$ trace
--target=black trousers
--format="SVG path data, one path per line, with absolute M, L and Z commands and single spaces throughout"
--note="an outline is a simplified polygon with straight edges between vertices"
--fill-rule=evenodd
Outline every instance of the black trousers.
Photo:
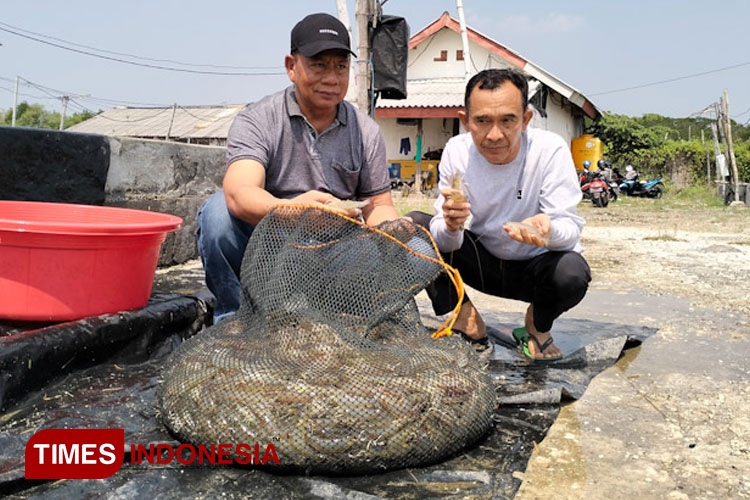
M 461 248 L 455 251 L 442 254 L 444 260 L 459 271 L 464 282 L 473 288 L 494 296 L 524 301 L 533 304 L 534 325 L 539 332 L 546 332 L 550 330 L 555 319 L 579 303 L 585 295 L 591 278 L 590 269 L 586 261 L 579 253 L 572 251 L 549 251 L 527 260 L 503 260 L 489 253 L 475 234 L 466 230 Z M 447 313 L 454 309 L 458 301 L 457 293 L 448 276 L 443 273 L 426 288 L 435 312 L 439 315 Z M 431 215 L 421 212 L 412 212 L 407 215 L 417 224 L 429 229 Z

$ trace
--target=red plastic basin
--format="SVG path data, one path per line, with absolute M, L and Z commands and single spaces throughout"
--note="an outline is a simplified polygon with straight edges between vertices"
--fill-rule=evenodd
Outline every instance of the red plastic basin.
M 149 299 L 160 250 L 168 232 L 178 230 L 182 224 L 182 219 L 168 214 L 112 207 L 38 202 L 0 201 L 0 318 L 33 321 L 64 321 L 142 307 Z

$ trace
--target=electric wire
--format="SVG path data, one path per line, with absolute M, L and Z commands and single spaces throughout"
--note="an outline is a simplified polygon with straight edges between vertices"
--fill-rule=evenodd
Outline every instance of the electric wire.
M 274 72 L 272 71 L 256 72 L 231 72 L 219 71 L 197 70 L 182 68 L 176 68 L 152 64 L 135 62 L 82 50 L 65 46 L 11 30 L 0 26 L 0 30 L 11 34 L 65 50 L 98 58 L 130 65 L 155 69 L 185 73 L 210 75 L 233 76 L 270 76 L 287 74 L 283 71 Z
M 164 109 L 160 109 L 155 113 L 145 117 L 129 120 L 118 119 L 103 115 L 101 111 L 95 111 L 84 105 L 72 98 L 68 97 L 69 105 L 74 108 L 102 118 L 106 120 L 122 123 L 131 123 L 144 121 L 155 117 L 170 109 L 173 105 L 149 104 L 149 106 L 156 106 Z M 57 100 L 70 95 L 71 93 L 56 89 L 32 82 L 22 77 L 17 77 L 26 85 L 31 86 L 47 94 L 47 96 L 35 96 L 19 93 L 19 95 L 27 95 L 31 97 L 46 99 Z M 235 114 L 230 114 L 226 116 L 212 119 L 208 119 L 200 117 L 192 113 L 183 107 L 178 105 L 178 107 L 191 116 L 202 121 L 210 123 L 234 118 Z M 85 96 L 77 96 L 77 99 L 92 101 L 103 101 L 120 103 L 128 101 L 118 101 L 107 99 L 93 98 Z M 12 93 L 15 91 L 1 86 L 0 89 L 6 90 Z M 14 80 L 0 76 L 0 80 L 14 81 Z M 53 94 L 54 91 L 58 95 Z
M 221 65 L 183 62 L 169 59 L 163 59 L 151 58 L 127 53 L 112 51 L 77 43 L 51 36 L 17 27 L 0 21 L 0 25 L 24 33 L 34 35 L 63 43 L 69 45 L 89 49 L 100 52 L 137 59 L 145 60 L 155 62 L 168 63 L 186 66 L 211 67 L 216 68 L 241 69 L 277 69 L 279 66 L 243 66 Z
M 69 101 L 74 103 L 90 113 L 94 114 L 98 117 L 111 121 L 123 123 L 132 123 L 144 121 L 149 120 L 166 112 L 171 110 L 171 107 L 167 108 L 159 109 L 156 113 L 142 118 L 127 120 L 118 119 L 107 116 L 103 114 L 99 114 L 87 108 L 83 105 L 79 103 L 74 99 L 71 98 Z
M 85 96 L 79 95 L 75 92 L 71 92 L 54 88 L 40 84 L 19 76 L 19 80 L 25 85 L 32 86 L 43 91 L 50 97 L 25 95 L 39 98 L 59 100 L 65 96 L 76 95 L 79 100 L 90 102 L 97 105 L 109 106 L 116 105 L 122 105 L 142 107 L 156 107 L 161 108 L 172 107 L 173 103 L 149 103 L 111 99 L 98 97 L 89 95 Z M 201 105 L 201 107 L 224 107 L 226 104 L 215 104 L 213 105 Z M 0 80 L 11 82 L 15 82 L 15 79 L 0 76 Z M 88 109 L 86 111 L 94 112 Z
M 696 77 L 728 70 L 750 65 L 750 62 L 745 62 L 730 66 L 682 76 L 649 83 L 601 92 L 590 94 L 592 97 L 627 91 L 649 87 Z
M 50 97 L 18 92 L 18 95 L 32 98 L 36 99 L 57 100 L 60 98 L 54 98 Z M 8 93 L 14 94 L 16 90 L 6 87 L 0 86 L 0 90 L 4 90 L 10 92 Z
M 408 63 L 407 67 L 411 67 L 427 50 L 432 42 L 435 38 L 434 34 L 433 36 L 430 37 L 430 39 L 427 44 L 424 48 L 412 61 Z
M 224 121 L 229 119 L 233 119 L 237 113 L 231 113 L 221 117 L 217 117 L 212 119 L 208 119 L 205 117 L 201 117 L 194 114 L 184 107 L 177 105 L 177 107 L 185 113 L 192 117 L 207 123 L 214 123 L 220 121 Z M 238 111 L 239 113 L 239 108 Z

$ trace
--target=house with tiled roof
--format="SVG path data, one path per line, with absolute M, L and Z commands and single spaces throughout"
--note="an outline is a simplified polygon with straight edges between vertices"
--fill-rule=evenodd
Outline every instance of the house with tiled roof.
M 427 154 L 428 158 L 439 157 L 439 152 L 450 138 L 465 131 L 458 118 L 458 112 L 463 109 L 465 86 L 465 64 L 459 22 L 445 12 L 435 21 L 411 37 L 409 43 L 407 78 L 407 99 L 378 99 L 374 117 L 384 132 L 388 159 L 393 163 L 415 160 L 418 129 L 422 130 L 421 143 L 423 155 Z M 535 113 L 530 126 L 553 131 L 562 136 L 568 143 L 583 132 L 584 116 L 595 120 L 601 114 L 591 101 L 578 90 L 502 44 L 467 26 L 471 71 L 476 73 L 484 69 L 511 67 L 519 69 L 530 78 L 530 101 Z

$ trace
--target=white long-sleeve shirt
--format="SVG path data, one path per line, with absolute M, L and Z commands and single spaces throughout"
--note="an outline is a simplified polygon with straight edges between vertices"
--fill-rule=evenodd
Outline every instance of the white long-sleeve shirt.
M 471 205 L 471 218 L 465 228 L 480 236 L 480 240 L 489 252 L 498 258 L 510 260 L 526 260 L 549 250 L 567 250 L 582 251 L 579 240 L 585 221 L 577 215 L 577 206 L 582 197 L 570 150 L 564 140 L 556 134 L 544 130 L 528 128 L 522 135 L 519 153 L 511 163 L 498 165 L 489 163 L 475 147 L 470 132 L 449 139 L 440 162 L 440 189 L 449 188 L 456 173 L 462 174 L 466 196 Z M 538 247 L 515 241 L 501 228 L 506 221 L 521 221 L 539 213 L 545 213 L 551 218 L 550 241 L 547 247 Z M 442 210 L 444 198 L 441 194 L 435 202 L 436 215 L 431 221 L 430 230 L 440 250 L 446 252 L 457 250 L 463 244 L 464 230 L 452 232 L 447 229 Z

